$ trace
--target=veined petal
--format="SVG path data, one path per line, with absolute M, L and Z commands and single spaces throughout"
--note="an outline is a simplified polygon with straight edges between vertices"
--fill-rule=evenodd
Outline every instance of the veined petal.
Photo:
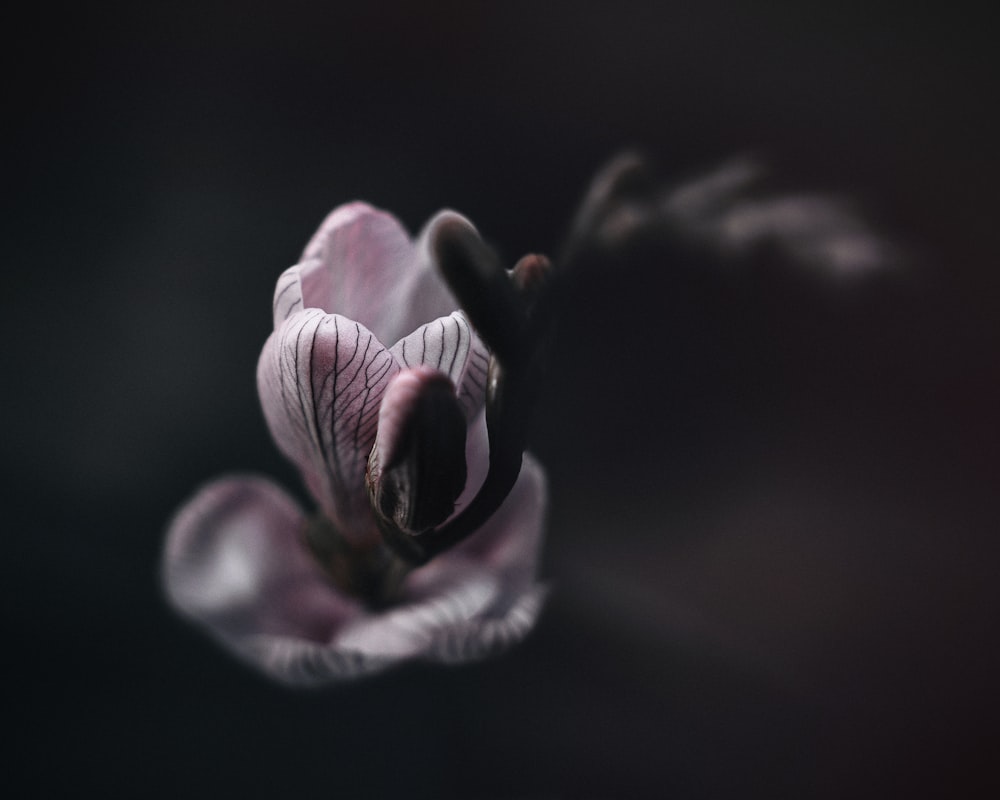
M 441 648 L 450 630 L 463 631 L 469 626 L 477 627 L 481 615 L 498 598 L 498 584 L 486 571 L 467 568 L 446 570 L 446 575 L 436 568 L 433 581 L 410 578 L 408 596 L 397 606 L 384 612 L 362 612 L 352 618 L 330 642 L 318 642 L 296 637 L 266 634 L 247 637 L 239 643 L 239 651 L 249 660 L 283 683 L 294 686 L 316 686 L 370 675 L 412 658 L 426 657 Z
M 238 651 L 247 637 L 264 634 L 290 637 L 315 642 L 328 642 L 347 621 L 361 612 L 358 604 L 336 592 L 303 547 L 300 537 L 305 518 L 294 500 L 270 481 L 254 477 L 233 477 L 215 481 L 202 488 L 176 515 L 168 531 L 163 569 L 166 593 L 175 607 Z
M 488 614 L 442 629 L 434 638 L 422 655 L 425 660 L 453 664 L 479 660 L 498 654 L 524 639 L 533 627 L 544 605 L 547 589 L 540 585 L 536 585 L 515 596 L 503 608 L 495 608 Z
M 239 652 L 244 658 L 261 668 L 273 678 L 289 686 L 298 687 L 314 687 L 363 677 L 377 673 L 399 662 L 399 658 L 355 651 L 329 644 L 322 644 L 298 638 L 262 634 L 246 638 L 239 644 Z
M 473 420 L 483 406 L 490 352 L 476 334 L 464 313 L 458 310 L 447 316 L 441 317 L 421 326 L 392 346 L 391 352 L 401 366 L 409 368 L 428 366 L 447 375 L 456 388 L 456 394 L 468 421 Z
M 358 543 L 378 536 L 368 502 L 364 479 L 368 456 L 375 438 L 379 405 L 390 380 L 400 369 L 392 355 L 365 326 L 342 316 L 326 314 L 316 308 L 291 315 L 267 340 L 258 365 L 258 386 L 264 413 L 274 440 L 285 455 L 297 465 L 314 497 L 342 534 Z
M 494 576 L 487 571 L 465 566 L 461 569 L 436 569 L 433 580 L 422 579 L 420 575 L 411 575 L 406 582 L 406 593 L 401 603 L 390 610 L 356 617 L 338 634 L 336 647 L 373 657 L 410 658 L 421 655 L 447 630 L 464 626 L 482 615 L 498 598 L 499 586 Z
M 302 266 L 296 265 L 285 270 L 279 278 L 276 286 L 272 304 L 273 320 L 274 328 L 277 329 L 290 315 L 303 309 L 302 287 L 300 274 Z

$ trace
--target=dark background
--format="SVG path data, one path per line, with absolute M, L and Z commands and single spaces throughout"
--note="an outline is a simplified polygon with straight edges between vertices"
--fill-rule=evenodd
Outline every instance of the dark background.
M 9 27 L 3 328 L 5 509 L 2 593 L 7 781 L 26 780 L 23 796 L 165 796 L 507 798 L 957 796 L 996 776 L 997 644 L 998 332 L 996 55 L 984 7 L 950 3 L 942 17 L 879 2 L 852 10 L 839 3 L 738 4 L 700 3 L 356 3 L 108 4 L 42 8 L 31 22 Z M 465 212 L 511 261 L 526 250 L 554 250 L 591 173 L 626 145 L 643 146 L 669 180 L 692 175 L 736 153 L 757 153 L 773 165 L 778 186 L 846 193 L 912 258 L 905 269 L 846 286 L 760 258 L 728 266 L 665 245 L 584 266 L 575 277 L 532 447 L 550 468 L 552 505 L 545 563 L 553 597 L 533 637 L 504 659 L 454 670 L 412 665 L 374 680 L 321 692 L 288 693 L 243 668 L 165 607 L 156 578 L 164 525 L 199 483 L 229 470 L 268 473 L 301 494 L 297 477 L 269 442 L 254 392 L 255 361 L 269 330 L 272 286 L 331 207 L 357 197 L 394 211 L 413 231 L 443 205 Z

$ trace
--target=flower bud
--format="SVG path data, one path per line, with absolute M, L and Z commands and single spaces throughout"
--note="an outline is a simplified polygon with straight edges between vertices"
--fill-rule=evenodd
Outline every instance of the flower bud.
M 450 380 L 442 373 L 428 367 L 419 367 L 401 372 L 390 384 L 380 406 L 377 437 L 369 457 L 366 481 L 370 503 L 375 513 L 383 522 L 403 532 L 415 535 L 444 522 L 454 511 L 455 502 L 465 487 L 467 474 L 465 449 L 467 423 Z
M 516 263 L 511 272 L 510 277 L 515 288 L 523 303 L 530 311 L 552 273 L 552 264 L 549 258 L 540 254 L 526 254 Z
M 525 310 L 507 271 L 496 255 L 480 238 L 472 227 L 457 221 L 450 221 L 438 227 L 432 246 L 435 261 L 441 274 L 479 334 L 493 352 L 506 361 L 512 362 L 520 358 L 525 344 L 524 337 Z

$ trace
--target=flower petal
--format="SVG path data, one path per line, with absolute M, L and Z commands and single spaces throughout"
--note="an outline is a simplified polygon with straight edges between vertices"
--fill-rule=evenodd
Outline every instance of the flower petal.
M 382 519 L 401 531 L 418 533 L 438 525 L 453 513 L 456 501 L 467 484 L 467 423 L 451 382 L 445 374 L 428 366 L 400 370 L 391 381 L 380 406 L 377 436 L 369 458 L 366 480 L 371 506 Z
M 439 273 L 431 245 L 442 225 L 462 224 L 475 232 L 475 228 L 465 217 L 451 210 L 442 210 L 426 223 L 419 235 L 413 251 L 413 260 L 407 271 L 407 281 L 393 301 L 401 303 L 400 325 L 393 334 L 383 340 L 394 342 L 419 326 L 446 315 L 460 307 Z
M 475 621 L 498 597 L 498 584 L 489 574 L 481 570 L 464 568 L 447 570 L 447 574 L 437 574 L 426 591 L 419 580 L 412 583 L 408 599 L 403 604 L 383 612 L 361 613 L 355 616 L 331 643 L 321 643 L 300 638 L 264 634 L 246 638 L 239 646 L 244 656 L 282 682 L 294 686 L 316 686 L 373 674 L 406 660 L 422 656 L 434 649 L 450 630 L 460 631 Z
M 280 325 L 294 311 L 312 307 L 358 320 L 383 341 L 392 342 L 422 324 L 456 310 L 457 303 L 434 267 L 430 243 L 439 225 L 457 220 L 474 230 L 468 220 L 451 211 L 441 211 L 427 223 L 416 241 L 411 240 L 401 223 L 392 215 L 359 201 L 338 207 L 325 220 L 304 251 L 301 263 L 287 270 L 280 278 L 275 292 L 274 309 L 275 326 Z
M 300 539 L 304 518 L 296 502 L 272 482 L 257 477 L 230 477 L 208 484 L 183 506 L 169 526 L 162 572 L 167 594 L 174 607 L 238 651 L 247 636 L 263 634 L 288 636 L 316 642 L 329 641 L 342 625 L 361 611 L 355 602 L 337 593 L 305 550 Z
M 379 672 L 399 662 L 399 658 L 371 653 L 364 653 L 329 644 L 323 644 L 296 638 L 262 634 L 248 638 L 240 643 L 240 654 L 280 682 L 293 687 L 313 687 L 356 679 Z
M 465 566 L 446 570 L 436 570 L 432 581 L 411 576 L 407 581 L 406 602 L 387 611 L 356 617 L 337 637 L 337 647 L 375 657 L 410 658 L 424 654 L 446 631 L 463 627 L 479 617 L 499 598 L 499 586 L 494 576 L 484 570 Z
M 277 329 L 290 315 L 303 309 L 302 285 L 301 280 L 301 265 L 295 265 L 285 270 L 279 278 L 276 285 L 272 306 L 274 328 Z
M 545 587 L 536 583 L 547 496 L 544 471 L 529 455 L 525 455 L 522 469 L 514 488 L 489 522 L 467 540 L 412 574 L 408 581 L 423 580 L 425 593 L 435 591 L 436 574 L 447 574 L 464 569 L 472 571 L 484 570 L 498 581 L 498 594 L 482 613 L 441 629 L 423 650 L 421 657 L 434 661 L 454 663 L 481 659 L 500 652 L 523 639 L 532 628 L 543 606 L 546 593 Z
M 402 303 L 395 297 L 415 262 L 415 246 L 404 227 L 393 215 L 360 202 L 355 202 L 338 207 L 324 221 L 305 249 L 298 271 L 304 308 L 316 308 L 357 320 L 386 341 L 400 321 Z
M 422 654 L 425 660 L 453 664 L 479 660 L 498 654 L 524 639 L 533 627 L 543 607 L 547 591 L 543 586 L 535 586 L 519 594 L 501 615 L 495 612 L 441 630 Z
M 476 334 L 464 313 L 457 311 L 447 316 L 441 317 L 423 325 L 394 345 L 390 350 L 401 366 L 409 368 L 421 366 L 429 366 L 447 375 L 456 388 L 457 396 L 468 421 L 473 420 L 483 406 L 490 352 Z
M 291 316 L 267 340 L 258 365 L 258 386 L 264 413 L 274 439 L 283 453 L 297 465 L 314 497 L 343 535 L 359 543 L 378 536 L 365 489 L 364 476 L 368 456 L 375 438 L 379 404 L 389 382 L 399 369 L 391 353 L 360 323 L 312 308 Z
M 169 528 L 163 571 L 167 596 L 179 611 L 201 625 L 242 658 L 281 682 L 295 686 L 312 686 L 374 674 L 406 659 L 417 658 L 452 663 L 487 657 L 520 640 L 532 627 L 542 604 L 545 589 L 535 586 L 513 596 L 499 579 L 505 571 L 493 572 L 490 564 L 504 559 L 489 558 L 479 563 L 469 558 L 439 559 L 406 578 L 402 604 L 383 612 L 367 612 L 361 605 L 337 592 L 307 553 L 299 536 L 304 519 L 294 500 L 265 478 L 233 477 L 208 484 L 181 509 Z M 527 480 L 525 496 L 538 489 L 537 481 Z

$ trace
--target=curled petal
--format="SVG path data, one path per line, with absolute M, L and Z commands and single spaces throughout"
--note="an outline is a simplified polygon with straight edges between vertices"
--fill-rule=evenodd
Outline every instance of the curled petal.
M 510 604 L 502 609 L 495 609 L 493 613 L 442 629 L 427 648 L 423 656 L 424 660 L 453 664 L 481 660 L 500 653 L 522 640 L 532 629 L 542 609 L 547 592 L 543 586 L 535 586 L 516 596 Z
M 441 317 L 423 325 L 394 345 L 390 350 L 402 367 L 428 366 L 447 375 L 456 388 L 459 401 L 467 420 L 472 421 L 483 406 L 489 360 L 489 351 L 477 335 L 463 312 L 457 311 L 448 316 Z
M 353 617 L 330 642 L 319 642 L 303 638 L 268 633 L 247 637 L 239 643 L 239 649 L 245 657 L 283 683 L 294 686 L 316 686 L 370 675 L 407 660 L 424 657 L 434 658 L 453 631 L 458 635 L 476 622 L 499 596 L 498 583 L 487 571 L 463 568 L 448 570 L 446 574 L 436 571 L 432 582 L 411 576 L 408 596 L 397 606 L 383 612 L 361 612 Z
M 372 507 L 387 523 L 405 532 L 420 532 L 442 523 L 454 510 L 455 502 L 466 486 L 466 422 L 451 382 L 445 374 L 426 365 L 400 371 L 390 383 L 380 407 L 377 437 L 369 458 L 366 480 Z
M 345 649 L 335 645 L 321 644 L 298 638 L 263 634 L 250 637 L 241 642 L 239 650 L 242 656 L 278 681 L 292 687 L 313 687 L 357 679 L 380 672 L 399 662 L 399 658 Z
M 265 479 L 252 477 L 231 477 L 208 484 L 181 508 L 169 527 L 163 566 L 166 593 L 174 606 L 239 651 L 248 637 L 263 635 L 292 637 L 306 641 L 323 642 L 330 640 L 345 623 L 360 612 L 358 604 L 336 593 L 302 546 L 300 539 L 304 518 L 297 504 L 284 491 Z
M 374 657 L 411 658 L 425 654 L 436 640 L 449 630 L 461 627 L 480 617 L 497 601 L 500 589 L 495 577 L 486 571 L 473 568 L 451 569 L 436 575 L 432 582 L 410 577 L 407 596 L 401 604 L 387 611 L 358 617 L 337 636 L 337 647 Z
M 368 456 L 375 438 L 379 405 L 392 376 L 400 369 L 391 354 L 365 326 L 338 315 L 328 315 L 314 308 L 292 315 L 267 340 L 258 365 L 258 386 L 264 413 L 274 439 L 284 454 L 298 466 L 310 491 L 343 535 L 359 543 L 377 536 L 365 489 L 364 476 Z

